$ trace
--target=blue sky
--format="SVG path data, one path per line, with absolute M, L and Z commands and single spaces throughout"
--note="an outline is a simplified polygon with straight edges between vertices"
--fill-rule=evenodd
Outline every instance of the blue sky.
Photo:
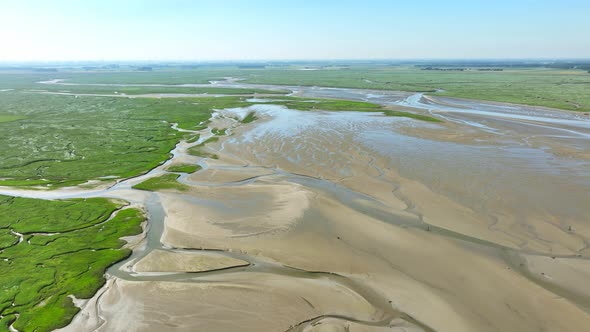
M 536 1 L 502 0 L 492 1 L 401 1 L 395 0 L 333 1 L 197 0 L 51 0 L 0 0 L 0 61 L 75 60 L 225 60 L 304 59 L 513 58 L 590 58 L 590 0 Z

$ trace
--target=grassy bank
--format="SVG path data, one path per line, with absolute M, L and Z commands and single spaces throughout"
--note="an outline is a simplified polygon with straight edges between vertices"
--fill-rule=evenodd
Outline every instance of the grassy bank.
M 70 295 L 80 298 L 91 298 L 104 283 L 104 272 L 108 266 L 125 258 L 130 254 L 129 250 L 120 249 L 124 243 L 120 238 L 142 232 L 140 225 L 145 219 L 141 211 L 134 209 L 119 210 L 122 204 L 99 198 L 50 201 L 0 196 L 0 271 L 0 314 L 4 317 L 0 322 L 0 329 L 7 331 L 6 327 L 14 322 L 14 327 L 21 331 L 50 331 L 68 324 L 79 309 L 73 305 Z

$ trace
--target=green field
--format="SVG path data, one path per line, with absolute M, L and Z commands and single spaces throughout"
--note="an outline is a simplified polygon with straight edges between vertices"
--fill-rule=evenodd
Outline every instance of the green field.
M 0 123 L 7 122 L 12 122 L 24 119 L 26 119 L 26 117 L 25 116 L 11 115 L 1 115 L 0 113 Z
M 590 111 L 590 74 L 585 70 L 541 68 L 522 68 L 514 67 L 506 68 L 502 71 L 482 71 L 475 69 L 460 71 L 443 71 L 425 70 L 409 65 L 402 66 L 382 65 L 353 65 L 344 67 L 322 67 L 317 70 L 300 70 L 301 66 L 280 66 L 263 69 L 242 69 L 235 67 L 206 68 L 184 70 L 172 69 L 150 72 L 121 72 L 99 73 L 58 73 L 59 78 L 68 78 L 71 82 L 90 83 L 180 84 L 191 83 L 206 83 L 210 80 L 231 77 L 241 78 L 250 83 L 360 88 L 367 89 L 413 91 L 445 96 L 535 105 L 578 111 Z M 22 85 L 23 78 L 13 81 Z
M 112 94 L 127 95 L 156 94 L 207 94 L 240 95 L 263 94 L 283 94 L 287 92 L 283 91 L 278 91 L 259 89 L 221 88 L 223 87 L 191 87 L 169 86 L 104 86 L 82 85 L 60 85 L 46 84 L 36 86 L 36 89 L 45 90 L 49 92 L 81 94 L 99 94 L 114 95 Z
M 122 204 L 100 198 L 51 201 L 0 196 L 0 299 L 0 331 L 8 331 L 7 327 L 14 321 L 14 327 L 21 331 L 49 331 L 68 324 L 79 309 L 73 305 L 70 295 L 80 298 L 91 298 L 104 283 L 104 272 L 106 268 L 116 262 L 128 257 L 130 250 L 120 249 L 125 242 L 119 238 L 140 233 L 144 217 L 140 210 L 132 209 L 121 209 Z M 23 234 L 21 243 L 16 233 Z
M 47 85 L 38 84 L 34 82 L 58 78 L 67 79 L 68 82 L 114 84 L 187 84 L 206 83 L 210 80 L 221 80 L 225 77 L 241 78 L 250 83 L 338 87 L 425 92 L 436 95 L 535 105 L 578 111 L 590 111 L 590 74 L 586 70 L 570 69 L 506 67 L 501 71 L 482 71 L 472 68 L 462 71 L 447 71 L 425 70 L 409 65 L 353 65 L 341 67 L 330 66 L 318 67 L 318 70 L 301 70 L 302 66 L 287 65 L 256 69 L 243 69 L 233 66 L 190 69 L 166 68 L 151 72 L 70 72 L 66 71 L 57 73 L 0 73 L 0 89 L 8 88 L 19 89 L 48 89 Z M 71 86 L 55 86 L 48 88 L 66 90 L 75 88 Z M 168 87 L 173 91 L 183 87 Z M 79 90 L 89 87 L 74 87 Z M 99 90 L 105 87 L 91 87 Z M 111 92 L 112 86 L 105 89 Z M 156 91 L 148 89 L 142 91 Z
M 265 104 L 272 104 L 283 105 L 291 109 L 295 109 L 307 111 L 312 110 L 341 111 L 349 111 L 368 112 L 383 111 L 383 109 L 380 105 L 358 101 L 354 101 L 330 99 L 306 99 L 294 97 L 282 97 L 277 101 L 271 99 Z
M 479 71 L 475 70 L 457 71 L 436 71 L 422 70 L 412 67 L 365 67 L 336 70 L 332 69 L 309 71 L 277 69 L 244 73 L 239 77 L 245 77 L 247 82 L 255 83 L 337 87 L 426 92 L 435 95 L 516 103 L 557 108 L 578 111 L 590 111 L 590 75 L 587 71 L 579 70 L 544 69 L 519 69 L 509 68 L 502 71 Z
M 205 98 L 176 100 L 139 98 L 135 99 L 100 97 L 82 97 L 29 94 L 14 92 L 3 94 L 0 100 L 0 113 L 15 117 L 27 117 L 26 121 L 0 123 L 0 138 L 3 143 L 0 147 L 0 185 L 19 186 L 43 186 L 56 187 L 80 184 L 93 179 L 125 178 L 144 173 L 169 158 L 169 152 L 179 140 L 188 135 L 172 129 L 169 123 L 178 123 L 181 128 L 198 129 L 200 122 L 207 121 L 213 109 L 249 105 L 236 97 Z
M 189 187 L 176 181 L 180 175 L 176 174 L 166 174 L 161 176 L 151 178 L 132 187 L 135 189 L 149 191 L 154 191 L 168 189 L 176 190 L 181 191 L 188 191 Z

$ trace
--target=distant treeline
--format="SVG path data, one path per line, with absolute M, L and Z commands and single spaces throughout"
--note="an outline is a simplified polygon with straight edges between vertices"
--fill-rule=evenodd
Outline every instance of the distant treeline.
M 153 69 L 152 67 L 146 66 L 141 66 L 143 67 L 138 67 L 134 69 L 137 71 L 152 71 Z
M 424 67 L 426 68 L 421 68 L 421 70 L 428 70 L 445 71 L 463 71 L 467 69 L 468 68 L 449 68 L 431 67 Z
M 479 71 L 500 71 L 504 68 L 544 68 L 567 69 L 577 69 L 590 71 L 590 60 L 572 61 L 567 61 L 563 60 L 564 61 L 482 61 L 444 61 L 433 63 L 414 64 L 415 66 L 424 70 L 442 70 L 467 69 L 478 68 Z
M 446 71 L 463 71 L 467 70 L 486 71 L 503 71 L 503 69 L 501 68 L 450 68 L 430 67 L 424 67 L 426 68 L 421 68 L 421 70 L 427 70 Z
M 267 66 L 263 64 L 257 65 L 259 64 L 241 64 L 243 65 L 238 65 L 238 68 L 243 69 L 263 69 Z
M 120 67 L 120 65 L 116 64 L 108 64 L 110 65 L 98 66 L 85 66 L 81 68 L 88 71 L 95 70 L 106 70 L 119 69 Z

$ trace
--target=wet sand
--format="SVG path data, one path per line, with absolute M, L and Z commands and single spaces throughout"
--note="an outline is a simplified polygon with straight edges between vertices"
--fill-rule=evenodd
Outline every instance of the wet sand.
M 341 89 L 301 88 L 298 94 L 380 102 L 387 106 L 444 117 L 444 124 L 429 124 L 410 119 L 385 117 L 380 114 L 348 112 L 302 112 L 263 104 L 244 109 L 223 110 L 213 118 L 210 128 L 231 127 L 232 134 L 206 146 L 221 157 L 217 161 L 186 156 L 187 143 L 180 143 L 172 161 L 140 178 L 122 182 L 107 190 L 63 192 L 69 195 L 119 197 L 144 206 L 150 216 L 148 232 L 130 259 L 109 269 L 109 282 L 94 298 L 82 304 L 83 310 L 66 330 L 131 331 L 505 331 L 579 331 L 590 325 L 590 239 L 590 167 L 589 122 L 573 114 L 497 104 L 428 99 L 421 95 Z M 192 189 L 186 192 L 141 193 L 129 188 L 132 184 L 164 172 L 166 165 L 178 161 L 200 163 L 204 170 L 178 179 Z M 243 116 L 253 110 L 260 119 L 244 126 L 230 117 Z M 211 133 L 204 130 L 201 141 Z

